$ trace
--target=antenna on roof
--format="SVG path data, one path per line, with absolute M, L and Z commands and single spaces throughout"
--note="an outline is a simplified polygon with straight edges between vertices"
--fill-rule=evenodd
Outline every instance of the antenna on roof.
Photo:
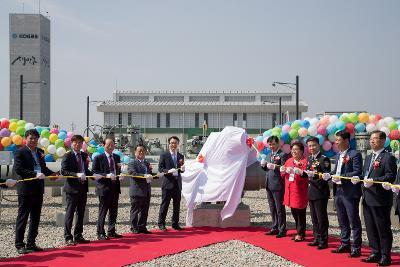
M 40 15 L 41 11 L 41 0 L 39 0 L 38 12 Z

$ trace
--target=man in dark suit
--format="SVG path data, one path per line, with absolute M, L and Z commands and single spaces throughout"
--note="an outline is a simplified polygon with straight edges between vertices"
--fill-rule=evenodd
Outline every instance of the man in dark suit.
M 398 215 L 400 222 L 400 193 L 399 195 L 400 187 L 400 167 L 397 171 L 396 180 L 394 184 L 392 185 L 391 189 L 394 194 L 395 192 L 394 196 L 395 202 L 393 206 L 394 206 L 395 211 L 395 215 Z
M 64 234 L 65 241 L 67 245 L 74 245 L 77 243 L 89 243 L 89 241 L 83 238 L 83 222 L 85 209 L 87 201 L 88 183 L 86 175 L 91 177 L 92 173 L 88 168 L 88 155 L 81 150 L 84 139 L 81 135 L 74 135 L 71 139 L 71 144 L 72 150 L 67 153 L 64 157 L 61 166 L 61 174 L 65 176 L 76 176 L 77 180 L 73 178 L 65 179 L 64 190 L 66 194 L 66 201 L 67 203 L 65 219 Z M 75 211 L 77 214 L 77 219 L 75 223 L 74 235 L 72 237 L 71 230 Z
M 147 220 L 150 203 L 151 191 L 151 186 L 150 184 L 153 178 L 152 174 L 152 170 L 149 162 L 145 160 L 145 149 L 143 145 L 140 144 L 135 147 L 135 159 L 129 162 L 128 167 L 128 174 L 135 176 L 142 176 L 146 178 L 138 178 L 132 177 L 130 180 L 130 192 L 131 208 L 130 212 L 131 226 L 131 231 L 136 234 L 138 233 L 151 234 L 151 232 L 147 230 Z
M 118 206 L 119 194 L 121 193 L 120 186 L 120 181 L 118 177 L 120 173 L 120 157 L 113 153 L 115 146 L 114 141 L 108 137 L 103 143 L 106 152 L 101 154 L 94 158 L 92 170 L 96 179 L 96 193 L 99 198 L 99 212 L 97 226 L 97 234 L 99 240 L 107 240 L 111 238 L 121 238 L 122 235 L 117 234 L 115 229 L 118 212 Z M 104 226 L 107 213 L 109 213 L 107 236 L 105 233 Z
M 351 177 L 357 177 L 361 175 L 362 171 L 362 157 L 359 152 L 351 149 L 349 145 L 350 139 L 350 133 L 343 131 L 336 132 L 336 143 L 339 149 L 339 153 L 337 153 L 335 167 L 331 174 L 327 173 L 323 174 L 322 178 L 326 180 L 332 177 L 332 181 L 336 189 L 335 203 L 341 234 L 341 244 L 339 247 L 332 251 L 332 253 L 350 253 L 350 257 L 361 257 L 361 247 L 362 239 L 361 235 L 362 229 L 359 213 L 359 204 L 361 197 L 361 186 L 358 182 L 359 180 L 340 179 L 338 176 Z M 350 248 L 350 236 L 352 232 L 353 243 Z
M 15 185 L 17 182 L 17 181 L 13 179 L 9 179 L 3 180 L 5 179 L 0 179 L 0 188 L 9 188 L 15 186 Z
M 43 251 L 43 249 L 37 246 L 35 241 L 38 234 L 38 229 L 43 201 L 44 187 L 44 180 L 46 176 L 58 175 L 47 168 L 44 158 L 44 151 L 36 147 L 39 137 L 39 133 L 34 129 L 25 132 L 26 145 L 15 152 L 14 159 L 14 170 L 17 175 L 17 180 L 22 180 L 30 178 L 38 178 L 36 179 L 17 183 L 18 205 L 18 212 L 16 222 L 16 230 L 15 245 L 19 254 L 24 254 L 32 252 Z M 28 218 L 30 217 L 29 229 L 27 243 L 24 243 L 24 236 Z
M 310 153 L 308 157 L 306 172 L 309 177 L 308 197 L 313 227 L 313 231 L 314 241 L 308 244 L 310 246 L 317 246 L 319 250 L 328 248 L 328 230 L 329 224 L 327 210 L 327 206 L 330 193 L 328 182 L 320 177 L 319 173 L 329 173 L 331 169 L 330 159 L 320 153 L 320 148 L 319 139 L 315 137 L 310 137 L 307 141 L 307 146 Z
M 261 166 L 266 172 L 266 189 L 269 207 L 271 213 L 272 221 L 272 226 L 270 231 L 266 232 L 266 235 L 276 235 L 277 239 L 286 236 L 286 212 L 284 204 L 283 206 L 284 191 L 285 189 L 284 185 L 284 181 L 280 174 L 280 166 L 284 165 L 287 159 L 287 155 L 279 148 L 279 139 L 275 136 L 270 136 L 267 140 L 271 153 L 267 155 L 267 158 L 261 160 Z
M 363 211 L 369 245 L 372 251 L 368 258 L 361 260 L 364 262 L 378 262 L 378 266 L 387 266 L 391 265 L 391 253 L 393 238 L 391 227 L 391 223 L 390 214 L 393 201 L 393 196 L 390 184 L 395 181 L 397 170 L 396 160 L 394 156 L 384 150 L 384 145 L 386 138 L 386 134 L 381 131 L 373 131 L 370 137 L 370 143 L 373 153 L 366 157 L 363 175 L 364 179 L 363 194 Z M 388 184 L 378 184 L 372 182 L 385 182 Z
M 169 151 L 166 152 L 160 155 L 159 166 L 159 173 L 165 173 L 162 183 L 162 201 L 160 206 L 158 222 L 159 229 L 166 232 L 165 221 L 166 217 L 171 198 L 173 202 L 172 228 L 176 230 L 184 230 L 179 225 L 179 217 L 182 183 L 181 172 L 184 172 L 184 156 L 180 153 L 177 150 L 179 143 L 179 137 L 173 136 L 168 139 L 169 147 Z

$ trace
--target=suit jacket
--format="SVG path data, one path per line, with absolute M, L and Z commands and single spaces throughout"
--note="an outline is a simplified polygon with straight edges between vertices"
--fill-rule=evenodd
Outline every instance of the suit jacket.
M 328 199 L 330 194 L 328 182 L 320 178 L 318 174 L 314 176 L 309 178 L 308 196 L 310 201 L 311 200 Z M 319 153 L 316 158 L 317 159 L 312 159 L 312 156 L 310 155 L 307 160 L 307 165 L 306 169 L 308 170 L 315 171 L 319 173 L 330 173 L 331 169 L 330 159 Z
M 34 169 L 35 163 L 34 157 L 32 156 L 31 151 L 27 146 L 23 146 L 23 147 L 16 151 L 14 155 L 14 163 L 13 167 L 15 172 L 17 175 L 17 180 L 24 180 L 24 179 L 36 177 L 37 173 Z M 44 180 L 38 179 L 39 180 L 34 180 L 23 182 L 17 184 L 17 195 L 27 195 L 44 194 Z M 44 160 L 44 152 L 42 149 L 36 148 L 36 153 L 39 164 L 41 168 L 41 172 L 46 176 L 49 176 L 54 173 L 54 172 L 47 168 L 46 164 Z
M 384 151 L 379 154 L 375 160 L 377 167 L 373 166 L 370 172 L 368 172 L 372 157 L 372 154 L 368 155 L 365 160 L 364 175 L 368 174 L 368 178 L 372 178 L 374 181 L 387 182 L 392 183 L 395 181 L 397 172 L 396 158 L 388 152 Z M 364 203 L 370 206 L 391 206 L 393 202 L 393 194 L 391 190 L 385 190 L 381 184 L 373 184 L 371 187 L 367 188 L 363 186 L 363 199 Z
M 140 178 L 130 178 L 130 192 L 129 190 L 130 197 L 142 197 L 151 196 L 151 184 L 146 182 L 146 179 Z M 152 170 L 149 162 L 144 159 L 144 163 L 141 163 L 138 159 L 134 159 L 129 162 L 128 167 L 128 172 L 130 175 L 139 176 L 143 176 L 146 174 L 152 174 Z
M 0 183 L 4 183 L 7 181 L 5 179 L 1 179 L 0 177 Z M 4 184 L 5 185 L 0 185 L 0 188 L 6 188 L 8 187 Z
M 395 214 L 400 216 L 399 214 L 400 208 L 400 192 L 398 195 L 394 194 L 393 194 L 395 201 L 394 206 L 395 210 Z M 400 185 L 400 167 L 397 171 L 396 180 L 394 184 L 399 185 Z
M 361 153 L 355 150 L 352 150 L 349 148 L 346 153 L 345 157 L 349 159 L 347 163 L 342 163 L 341 170 L 341 176 L 348 177 L 359 176 L 362 180 L 361 174 L 362 176 L 362 158 Z M 361 183 L 354 185 L 351 180 L 345 179 L 340 180 L 342 184 L 341 186 L 344 192 L 344 196 L 347 198 L 358 199 L 362 196 L 361 189 Z M 331 174 L 334 175 L 336 174 L 337 166 L 339 161 L 340 153 L 337 153 L 336 158 L 336 162 L 335 167 Z M 334 184 L 333 186 L 335 187 L 338 185 Z
M 67 176 L 75 176 L 81 172 L 78 168 L 78 162 L 74 152 L 70 151 L 64 155 L 61 165 L 61 174 Z M 65 179 L 64 186 L 64 192 L 71 194 L 77 194 L 81 191 L 88 192 L 88 179 L 83 183 L 78 179 L 71 179 L 67 178 L 69 179 Z M 93 174 L 88 168 L 88 155 L 84 152 L 80 152 L 82 161 L 85 171 L 85 175 L 90 176 Z
M 116 181 L 112 181 L 111 179 L 107 178 L 102 178 L 96 181 L 96 192 L 98 196 L 106 196 L 112 192 L 113 188 L 119 193 L 121 193 L 120 186 L 120 182 L 118 176 Z M 102 153 L 94 158 L 92 170 L 94 174 L 100 174 L 104 177 L 111 172 L 108 160 L 106 154 Z M 115 165 L 114 167 L 117 175 L 119 175 L 122 169 L 119 167 L 120 159 L 119 155 L 113 154 L 113 158 Z
M 174 164 L 172 157 L 169 151 L 168 151 L 166 152 L 165 152 L 160 155 L 159 166 L 159 172 L 163 172 L 165 173 L 169 170 L 173 168 L 180 168 L 183 164 L 184 166 L 184 157 L 181 153 L 177 152 L 177 165 Z M 182 180 L 181 175 L 179 170 L 178 172 L 178 176 L 176 177 L 171 174 L 165 174 L 163 181 L 162 182 L 162 189 L 178 189 L 180 192 L 182 188 Z
M 275 191 L 284 190 L 284 180 L 281 176 L 280 171 L 280 167 L 276 166 L 274 170 L 269 170 L 266 165 L 262 167 L 266 172 L 266 188 L 270 190 Z M 283 166 L 288 158 L 287 154 L 286 154 L 281 150 L 279 149 L 274 157 L 272 159 L 272 153 L 268 154 L 266 160 L 269 163 L 277 164 L 278 165 Z

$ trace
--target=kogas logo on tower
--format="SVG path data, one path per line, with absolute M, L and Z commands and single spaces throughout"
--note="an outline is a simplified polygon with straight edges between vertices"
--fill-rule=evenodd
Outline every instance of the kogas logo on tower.
M 25 39 L 38 39 L 38 34 L 24 33 L 12 33 L 12 38 L 14 39 L 18 38 Z

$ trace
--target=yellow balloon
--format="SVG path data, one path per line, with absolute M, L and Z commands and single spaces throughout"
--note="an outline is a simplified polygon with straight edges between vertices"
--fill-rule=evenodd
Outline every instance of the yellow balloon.
M 87 144 L 90 140 L 91 139 L 87 136 L 85 136 L 84 139 Z
M 16 122 L 13 122 L 9 124 L 9 130 L 13 132 L 15 132 L 18 126 Z
M 359 121 L 359 122 L 363 123 L 367 123 L 369 120 L 369 115 L 366 113 L 361 113 L 358 115 Z
M 21 145 L 23 141 L 23 139 L 20 135 L 16 135 L 12 137 L 12 142 L 17 145 Z
M 50 142 L 54 144 L 58 138 L 58 135 L 53 133 L 54 134 L 50 134 L 49 138 L 48 138 Z
M 43 150 L 45 155 L 48 154 L 47 147 L 42 148 Z
M 1 145 L 2 143 L 3 147 L 7 147 L 7 146 L 11 145 L 12 141 L 10 137 L 3 137 L 1 140 Z

